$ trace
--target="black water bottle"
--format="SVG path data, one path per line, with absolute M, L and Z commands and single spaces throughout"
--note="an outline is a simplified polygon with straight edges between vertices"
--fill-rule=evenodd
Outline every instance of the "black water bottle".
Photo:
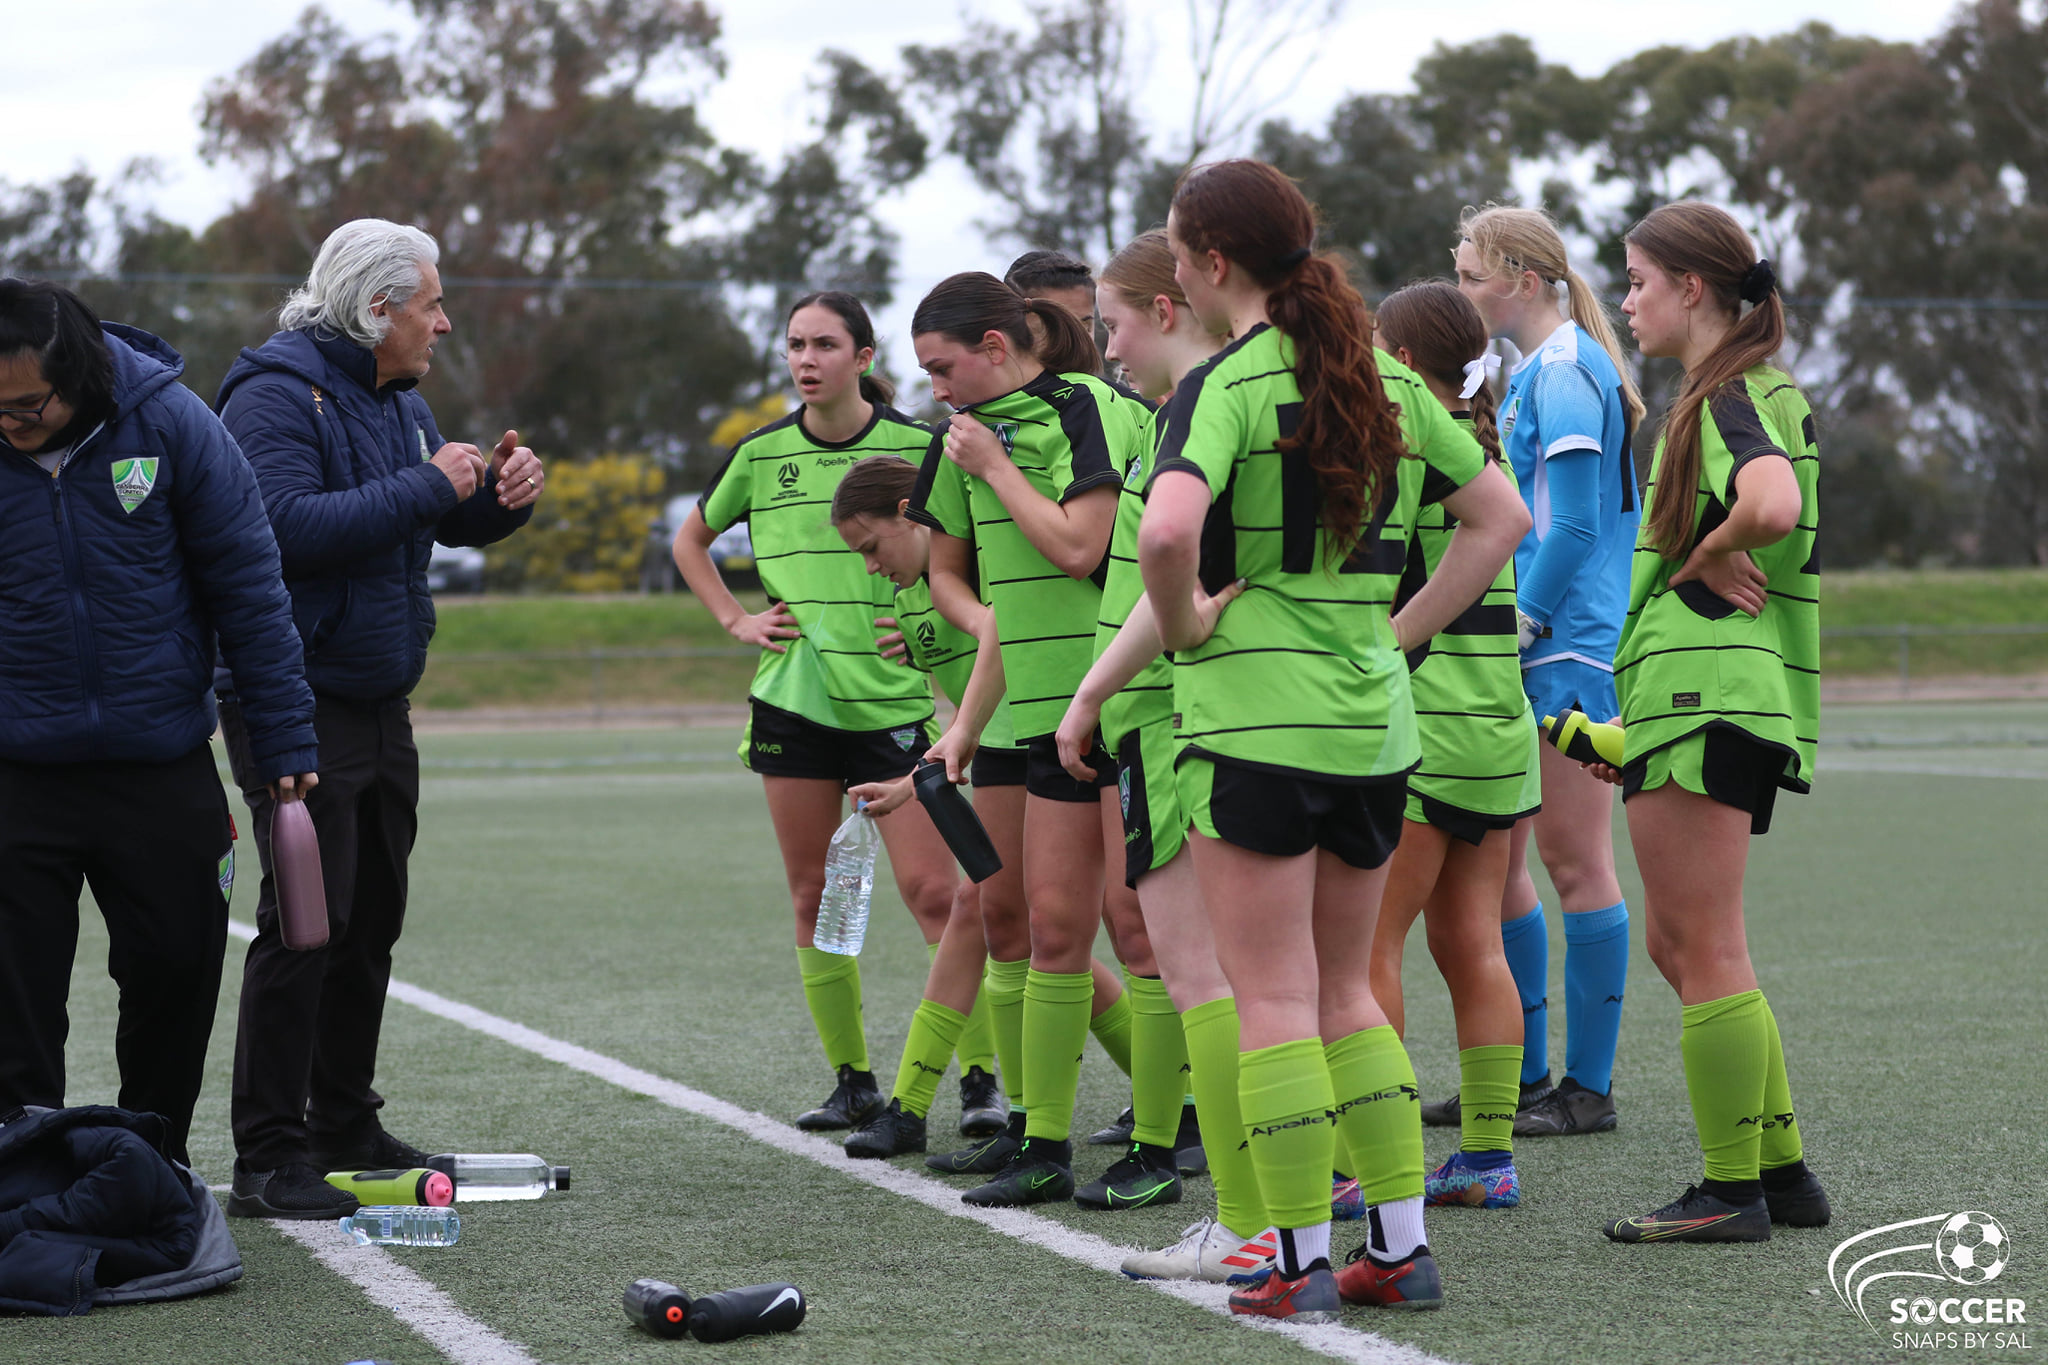
M 692 1300 L 688 1318 L 689 1328 L 698 1341 L 705 1343 L 723 1342 L 742 1336 L 792 1331 L 804 1320 L 807 1304 L 800 1290 L 789 1283 L 773 1283 L 729 1290 Z
M 623 1296 L 623 1309 L 636 1325 L 659 1337 L 680 1338 L 688 1330 L 692 1304 L 688 1295 L 674 1285 L 651 1278 L 641 1278 L 627 1287 Z
M 945 765 L 937 760 L 919 764 L 913 775 L 914 789 L 919 800 L 970 880 L 978 884 L 1002 869 L 1002 861 L 969 799 L 948 779 Z

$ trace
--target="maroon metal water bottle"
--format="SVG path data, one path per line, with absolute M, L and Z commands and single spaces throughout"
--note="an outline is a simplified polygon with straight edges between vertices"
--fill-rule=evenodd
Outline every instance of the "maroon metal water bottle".
M 320 853 L 315 827 L 303 799 L 276 802 L 271 829 L 271 865 L 276 887 L 281 939 L 286 949 L 302 951 L 324 947 L 330 937 Z

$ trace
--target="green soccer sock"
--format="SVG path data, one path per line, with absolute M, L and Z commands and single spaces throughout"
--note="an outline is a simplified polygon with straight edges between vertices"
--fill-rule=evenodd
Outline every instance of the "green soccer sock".
M 1763 1012 L 1766 1025 L 1766 1057 L 1767 1067 L 1763 1110 L 1764 1118 L 1760 1140 L 1760 1166 L 1765 1169 L 1789 1165 L 1803 1160 L 1803 1146 L 1792 1101 L 1781 1039 L 1773 1011 L 1765 999 Z
M 1459 1052 L 1460 1078 L 1461 1150 L 1469 1152 L 1492 1151 L 1511 1152 L 1513 1122 L 1517 1105 L 1523 1053 L 1521 1044 L 1481 1046 L 1463 1049 Z
M 1242 1241 L 1257 1236 L 1271 1224 L 1245 1138 L 1239 1098 L 1239 1019 L 1234 999 L 1228 996 L 1193 1007 L 1181 1017 L 1197 1111 L 1217 1204 L 1217 1220 Z
M 1028 972 L 1023 1013 L 1027 1119 L 1026 1137 L 1066 1142 L 1070 1135 L 1082 1053 L 1087 1038 L 1093 981 L 1091 973 L 1046 973 L 1033 968 Z
M 1338 1134 L 1349 1153 L 1366 1204 L 1375 1205 L 1422 1196 L 1424 1167 L 1419 1094 L 1413 1070 L 1400 1037 L 1389 1024 L 1349 1034 L 1326 1048 Z
M 1136 976 L 1125 970 L 1124 979 L 1132 1013 L 1131 1032 L 1133 1137 L 1136 1141 L 1171 1149 L 1175 1144 L 1186 1093 L 1184 1074 L 1187 1068 L 1187 1053 L 1180 1016 L 1161 978 Z
M 1089 1019 L 1088 1028 L 1111 1059 L 1128 1078 L 1132 1073 L 1132 1051 L 1133 1007 L 1127 990 L 1107 1007 Z
M 891 1096 L 907 1111 L 921 1118 L 929 1112 L 939 1084 L 966 1022 L 966 1016 L 935 1001 L 922 999 L 913 1015 Z
M 1330 1114 L 1333 1104 L 1330 1074 L 1320 1039 L 1307 1038 L 1242 1052 L 1239 1058 L 1239 1103 L 1251 1159 L 1271 1224 L 1282 1229 L 1311 1228 L 1330 1221 L 1330 1174 L 1336 1141 Z
M 1681 1048 L 1688 1091 L 1704 1161 L 1705 1179 L 1722 1182 L 1753 1182 L 1759 1179 L 1760 1133 L 1769 1066 L 1770 1013 L 1759 989 L 1682 1008 Z
M 799 946 L 797 950 L 805 997 L 828 1063 L 835 1071 L 845 1064 L 865 1073 L 870 1067 L 864 1036 L 861 980 L 857 958 Z
M 989 1018 L 985 989 L 977 989 L 973 1005 L 966 1016 L 967 1022 L 956 1045 L 962 1078 L 971 1067 L 978 1066 L 993 1075 L 996 1071 L 996 1045 Z M 939 944 L 927 944 L 928 959 L 935 962 Z
M 1025 1063 L 1023 1041 L 1023 1011 L 1029 960 L 1001 961 L 990 958 L 986 966 L 980 999 L 986 1002 L 1000 1069 L 1000 1078 L 1013 1114 L 1024 1112 Z

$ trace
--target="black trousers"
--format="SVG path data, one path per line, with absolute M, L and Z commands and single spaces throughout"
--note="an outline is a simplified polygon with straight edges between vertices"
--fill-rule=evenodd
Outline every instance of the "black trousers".
M 248 740 L 237 706 L 224 702 L 221 722 L 231 764 L 251 811 L 263 872 L 256 912 L 258 933 L 245 958 L 232 1093 L 232 1127 L 238 1154 L 250 1169 L 265 1170 L 309 1159 L 312 1149 L 353 1146 L 376 1129 L 383 1100 L 372 1087 L 393 948 L 402 930 L 407 894 L 407 865 L 417 829 L 418 763 L 406 699 L 367 703 L 315 695 L 320 779 L 307 801 L 320 846 L 330 928 L 329 944 L 319 950 L 295 951 L 283 947 L 268 849 L 274 804 L 266 789 L 252 784 Z
M 78 941 L 80 888 L 89 883 L 111 939 L 107 969 L 120 990 L 115 1043 L 121 1108 L 159 1113 L 169 1122 L 169 1152 L 183 1161 L 222 979 L 233 846 L 229 810 L 207 744 L 167 763 L 99 762 L 42 765 L 0 761 L 0 1111 L 19 1105 L 64 1106 L 69 989 Z

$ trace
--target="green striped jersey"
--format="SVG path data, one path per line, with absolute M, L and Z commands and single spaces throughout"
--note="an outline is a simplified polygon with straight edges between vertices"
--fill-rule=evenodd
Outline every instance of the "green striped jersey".
M 785 601 L 801 633 L 783 653 L 763 649 L 750 692 L 757 699 L 826 727 L 850 731 L 878 730 L 919 722 L 933 714 L 930 684 L 924 677 L 880 656 L 874 620 L 894 614 L 892 583 L 867 572 L 861 556 L 849 550 L 828 517 L 834 489 L 854 461 L 880 453 L 915 459 L 931 443 L 931 430 L 880 404 L 869 424 L 848 442 L 830 443 L 811 437 L 802 423 L 802 409 L 743 438 L 714 478 L 698 505 L 714 532 L 747 520 L 762 584 L 771 599 Z
M 1409 653 L 1410 682 L 1423 753 L 1422 765 L 1409 779 L 1409 790 L 1466 811 L 1493 816 L 1518 816 L 1533 811 L 1541 802 L 1536 731 L 1519 666 L 1515 563 L 1511 557 L 1484 594 L 1433 638 Z M 1441 503 L 1420 507 L 1396 601 L 1396 610 L 1421 589 L 1439 565 L 1458 521 Z M 1451 414 L 1461 430 L 1472 431 L 1470 414 Z M 1500 460 L 1497 464 L 1513 483 L 1512 467 Z
M 981 599 L 995 608 L 1013 730 L 1020 743 L 1052 734 L 1092 660 L 1101 577 L 1074 579 L 1052 564 L 1024 536 L 992 488 L 946 459 L 934 440 L 912 497 L 911 516 L 936 529 L 974 543 Z M 967 410 L 994 430 L 1014 462 L 1036 491 L 1062 504 L 1096 487 L 1117 485 L 1136 442 L 1137 425 L 1116 408 L 1124 401 L 1096 377 L 1046 372 L 1014 392 Z
M 957 708 L 963 701 L 978 648 L 976 639 L 951 624 L 936 610 L 927 580 L 921 579 L 911 586 L 895 591 L 894 614 L 906 645 L 905 657 L 911 666 L 929 674 Z M 985 748 L 1017 748 L 1006 701 L 999 701 L 979 740 Z
M 1140 438 L 1133 442 L 1131 459 L 1124 473 L 1097 620 L 1095 655 L 1101 657 L 1144 592 L 1137 558 L 1138 535 L 1144 504 L 1143 492 L 1149 478 L 1157 443 L 1164 430 L 1159 413 L 1129 400 L 1122 405 L 1141 426 Z M 1101 706 L 1100 728 L 1110 752 L 1115 752 L 1122 738 L 1147 723 L 1168 718 L 1172 711 L 1173 679 L 1171 661 L 1162 654 Z
M 1631 762 L 1716 722 L 1729 723 L 1768 745 L 1786 750 L 1787 762 L 1779 784 L 1800 793 L 1810 788 L 1814 767 L 1819 715 L 1819 567 L 1816 555 L 1818 450 L 1810 407 L 1786 373 L 1758 365 L 1702 405 L 1701 465 L 1693 543 L 1722 524 L 1735 500 L 1735 474 L 1752 459 L 1770 456 L 1788 458 L 1803 493 L 1798 527 L 1776 543 L 1747 552 L 1768 581 L 1766 606 L 1753 619 L 1694 579 L 1671 588 L 1668 576 L 1684 563 L 1664 560 L 1648 542 L 1647 518 L 1634 555 L 1629 609 L 1614 668 Z M 1660 475 L 1665 446 L 1660 440 L 1653 460 L 1650 490 Z
M 1396 650 L 1388 618 L 1418 507 L 1448 495 L 1482 471 L 1484 454 L 1412 372 L 1390 356 L 1376 357 L 1388 398 L 1397 404 L 1408 452 L 1391 486 L 1378 490 L 1358 543 L 1337 567 L 1327 563 L 1315 476 L 1306 450 L 1279 451 L 1276 443 L 1296 430 L 1302 409 L 1291 340 L 1263 323 L 1188 375 L 1169 402 L 1153 482 L 1165 471 L 1180 470 L 1203 476 L 1214 499 L 1203 531 L 1202 582 L 1211 592 L 1242 576 L 1249 589 L 1223 612 L 1214 635 L 1200 647 L 1175 654 L 1176 733 L 1184 749 L 1218 761 L 1291 772 L 1326 780 L 1373 781 L 1403 775 L 1418 763 L 1420 751 L 1406 662 Z

